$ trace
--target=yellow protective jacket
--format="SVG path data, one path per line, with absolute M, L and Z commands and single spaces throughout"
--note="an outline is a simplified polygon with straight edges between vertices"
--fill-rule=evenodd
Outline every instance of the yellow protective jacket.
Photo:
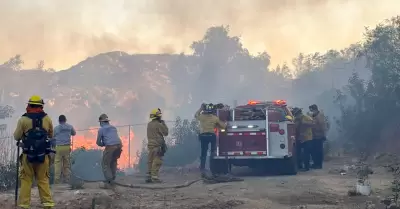
M 225 129 L 227 125 L 220 121 L 218 117 L 212 114 L 201 114 L 202 109 L 200 109 L 195 113 L 195 117 L 200 123 L 200 134 L 205 133 L 214 133 L 214 129 L 217 128 Z
M 29 118 L 25 116 L 22 116 L 18 121 L 17 126 L 14 132 L 14 139 L 18 141 L 19 140 L 23 140 L 25 139 L 25 135 L 31 128 L 32 130 L 32 120 Z M 49 139 L 53 138 L 53 132 L 54 134 L 53 127 L 53 126 L 51 118 L 47 115 L 43 118 L 43 124 L 42 122 L 43 128 L 47 131 Z
M 318 139 L 322 138 L 326 136 L 327 128 L 327 126 L 323 112 L 319 111 L 314 117 L 313 115 L 314 125 L 312 129 L 313 133 L 313 138 Z
M 301 114 L 295 118 L 296 136 L 296 140 L 300 141 L 301 142 L 308 141 L 313 139 L 312 130 L 312 129 L 314 125 L 313 119 L 309 116 L 302 114 Z
M 154 119 L 148 123 L 147 128 L 148 147 L 150 148 L 157 147 L 161 147 L 166 144 L 165 143 L 164 137 L 167 136 L 168 136 L 169 130 L 168 132 L 168 128 L 165 123 L 160 121 L 161 120 Z

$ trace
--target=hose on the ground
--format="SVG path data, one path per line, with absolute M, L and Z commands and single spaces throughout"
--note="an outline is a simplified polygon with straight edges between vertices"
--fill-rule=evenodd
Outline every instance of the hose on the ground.
M 183 184 L 178 185 L 161 187 L 149 186 L 140 185 L 124 184 L 118 182 L 114 182 L 115 185 L 122 187 L 136 189 L 149 189 L 153 190 L 172 189 L 177 189 L 191 186 L 193 184 L 202 180 L 203 179 L 197 179 L 195 180 L 189 181 Z M 99 180 L 88 180 L 76 175 L 73 173 L 71 173 L 71 175 L 80 180 L 84 182 L 91 183 L 103 182 L 107 181 L 105 179 Z
M 230 176 L 203 176 L 203 178 L 190 181 L 187 182 L 183 184 L 170 186 L 164 186 L 160 187 L 150 186 L 139 185 L 127 184 L 123 184 L 116 181 L 114 184 L 121 187 L 136 189 L 148 189 L 152 190 L 173 189 L 178 189 L 188 187 L 198 182 L 203 180 L 203 183 L 210 184 L 222 183 L 233 182 L 243 181 L 243 179 Z M 105 181 L 105 179 L 101 180 L 88 180 L 76 175 L 73 173 L 70 175 L 72 175 L 76 178 L 84 182 L 90 183 L 103 182 Z

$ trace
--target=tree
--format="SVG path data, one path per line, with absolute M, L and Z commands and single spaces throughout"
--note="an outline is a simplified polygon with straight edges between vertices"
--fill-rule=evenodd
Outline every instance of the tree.
M 40 60 L 37 65 L 37 69 L 40 70 L 44 70 L 44 64 L 45 66 L 44 60 Z
M 385 138 L 381 137 L 384 132 L 391 131 L 388 127 L 396 127 L 399 122 L 400 110 L 400 15 L 384 22 L 373 29 L 367 29 L 360 57 L 365 58 L 367 62 L 367 66 L 373 74 L 369 80 L 363 80 L 356 73 L 349 79 L 348 84 L 345 88 L 345 97 L 340 91 L 340 106 L 342 113 L 339 127 L 343 138 L 352 143 L 352 147 L 356 149 L 360 152 L 368 155 L 373 152 L 378 148 L 383 147 L 385 143 L 389 143 L 391 147 L 399 147 L 394 141 L 385 142 Z
M 248 50 L 244 49 L 240 41 L 240 38 L 236 36 L 229 36 L 229 26 L 220 26 L 218 27 L 212 27 L 208 29 L 202 40 L 196 41 L 192 44 L 193 54 L 196 59 L 200 69 L 198 78 L 193 88 L 194 101 L 198 104 L 202 102 L 203 99 L 210 100 L 214 99 L 222 93 L 217 90 L 221 83 L 231 80 L 229 74 L 238 76 L 240 74 L 227 68 L 227 65 L 243 54 L 248 54 Z M 234 80 L 239 80 L 238 77 Z
M 18 71 L 22 69 L 22 65 L 24 64 L 23 60 L 21 59 L 21 55 L 15 55 L 15 56 L 11 58 L 2 65 L 2 67 L 8 68 L 14 70 L 14 71 Z
M 0 119 L 2 119 L 11 118 L 15 111 L 13 107 L 7 105 L 5 106 L 0 106 Z M 0 124 L 0 137 L 5 137 L 5 134 L 7 130 L 7 124 Z
M 10 143 L 10 137 L 6 135 L 7 131 L 7 124 L 1 124 L 0 127 L 0 156 L 0 191 L 5 191 L 15 186 L 16 168 L 15 161 L 14 161 L 16 154 L 16 150 L 13 142 Z M 15 111 L 13 107 L 7 105 L 5 106 L 0 106 L 0 119 L 11 118 L 14 112 Z

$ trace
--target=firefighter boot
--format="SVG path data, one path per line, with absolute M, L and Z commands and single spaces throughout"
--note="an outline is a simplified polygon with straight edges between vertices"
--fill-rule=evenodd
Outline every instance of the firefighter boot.
M 151 180 L 152 183 L 162 183 L 164 182 L 157 177 L 152 177 Z
M 151 175 L 149 173 L 146 177 L 146 181 L 144 182 L 148 183 L 152 183 Z
M 102 189 L 113 189 L 113 186 L 111 182 L 110 181 L 106 181 L 102 183 L 105 183 L 101 186 L 99 187 Z
M 203 178 L 207 178 L 207 171 L 204 169 L 200 169 L 202 179 Z

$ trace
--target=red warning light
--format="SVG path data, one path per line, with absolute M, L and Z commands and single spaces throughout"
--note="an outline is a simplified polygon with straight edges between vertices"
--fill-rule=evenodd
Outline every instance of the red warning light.
M 251 99 L 248 103 L 248 105 L 253 105 L 260 104 L 260 102 L 252 100 Z
M 276 100 L 274 101 L 275 105 L 277 105 L 281 106 L 286 105 L 286 101 L 284 100 Z

